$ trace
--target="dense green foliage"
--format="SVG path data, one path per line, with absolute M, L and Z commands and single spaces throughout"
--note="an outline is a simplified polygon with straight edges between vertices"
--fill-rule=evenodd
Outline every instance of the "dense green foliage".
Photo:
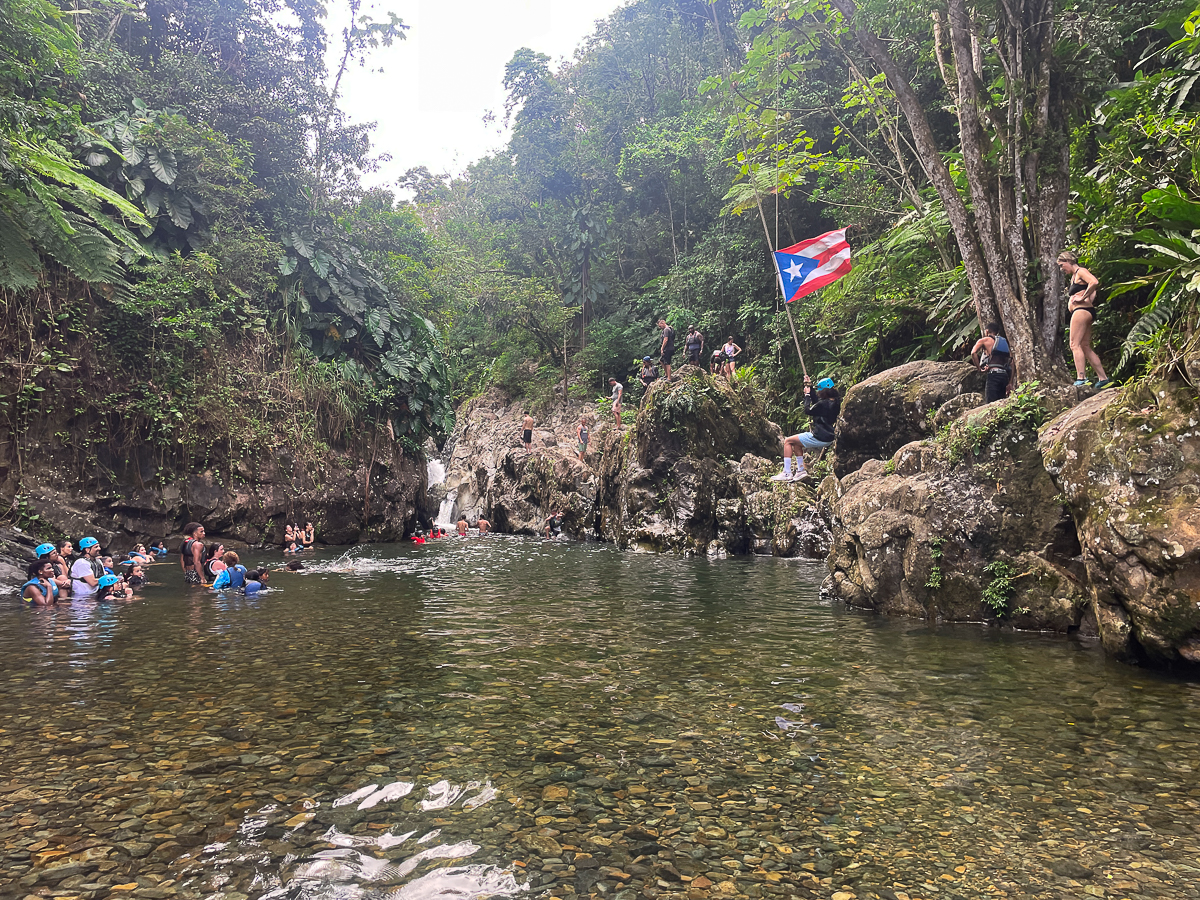
M 732 335 L 782 421 L 797 420 L 801 373 L 768 250 L 848 225 L 857 267 L 847 279 L 791 305 L 808 370 L 846 382 L 910 359 L 965 355 L 984 309 L 1012 310 L 980 294 L 961 225 L 994 200 L 1022 259 L 1013 281 L 1035 319 L 1058 283 L 1044 263 L 1055 228 L 1034 228 L 1054 211 L 1031 200 L 1038 154 L 1060 153 L 1071 188 L 1059 232 L 1103 281 L 1097 348 L 1128 375 L 1151 368 L 1192 378 L 1200 281 L 1200 45 L 1194 1 L 1024 0 L 1010 5 L 823 0 L 634 0 L 616 11 L 560 66 L 528 47 L 515 53 L 504 74 L 509 145 L 454 176 L 411 170 L 403 183 L 412 201 L 360 186 L 373 167 L 368 128 L 347 124 L 336 105 L 342 71 L 358 56 L 405 36 L 400 20 L 357 17 L 340 39 L 337 71 L 327 71 L 324 7 L 302 0 L 154 0 L 139 8 L 97 0 L 63 10 L 47 0 L 4 0 L 0 10 L 0 288 L 5 291 L 2 338 L 12 371 L 3 385 L 5 426 L 15 436 L 55 409 L 189 462 L 238 446 L 321 445 L 383 428 L 399 439 L 443 432 L 453 423 L 450 402 L 495 384 L 539 402 L 605 393 L 609 374 L 631 385 L 639 358 L 658 355 L 660 316 L 677 328 L 677 365 L 689 324 L 705 332 L 708 352 Z M 1018 76 L 1007 77 L 1014 17 L 1040 3 L 1052 18 L 1051 42 L 1040 48 L 1056 117 L 1044 134 L 1016 138 L 1037 113 Z M 977 34 L 973 81 L 955 75 L 945 16 L 960 11 Z M 894 78 L 884 76 L 855 22 L 887 37 Z M 964 143 L 963 85 L 989 116 Z M 926 136 L 918 136 L 901 87 L 920 101 Z M 980 171 L 1009 191 L 992 197 L 980 192 Z M 1062 357 L 1062 321 L 1043 326 Z M 1010 195 L 1029 206 L 1014 218 L 1003 204 Z M 917 149 L 936 145 L 937 166 Z
M 40 422 L 72 420 L 77 431 L 94 422 L 108 445 L 154 447 L 169 472 L 250 450 L 313 453 L 328 444 L 358 443 L 377 428 L 406 442 L 447 432 L 453 421 L 441 335 L 427 316 L 441 301 L 433 287 L 434 254 L 426 231 L 411 207 L 384 191 L 363 192 L 359 177 L 372 166 L 366 128 L 347 125 L 335 103 L 341 71 L 365 51 L 403 37 L 403 25 L 393 15 L 378 23 L 358 14 L 342 37 L 341 70 L 326 73 L 324 7 L 303 2 L 151 2 L 142 7 L 99 1 L 73 5 L 68 16 L 46 0 L 4 0 L 0 25 L 0 290 L 4 290 L 3 342 L 7 357 L 18 362 L 3 385 L 5 425 L 19 461 L 21 442 Z
M 797 417 L 800 371 L 768 251 L 838 226 L 849 226 L 857 266 L 850 277 L 793 305 L 807 368 L 848 382 L 911 359 L 964 356 L 980 328 L 959 245 L 890 84 L 851 38 L 835 9 L 821 2 L 638 0 L 617 11 L 557 70 L 532 49 L 514 54 L 505 77 L 512 137 L 506 151 L 473 165 L 459 178 L 412 173 L 418 205 L 443 253 L 442 274 L 453 298 L 444 316 L 457 392 L 471 394 L 490 379 L 544 398 L 564 379 L 578 396 L 596 395 L 610 373 L 629 383 L 642 354 L 658 355 L 660 315 L 682 333 L 699 324 L 710 350 L 731 333 L 758 367 L 781 418 Z M 1196 306 L 1180 302 L 1191 275 L 1174 266 L 1166 292 L 1154 297 L 1168 275 L 1167 256 L 1196 260 L 1189 206 L 1176 204 L 1172 221 L 1151 189 L 1197 199 L 1193 79 L 1197 61 L 1183 24 L 1195 4 L 1147 1 L 1056 4 L 1052 81 L 1071 143 L 1069 216 L 1063 249 L 1077 250 L 1105 282 L 1097 340 L 1100 353 L 1114 362 L 1128 334 L 1132 368 L 1178 358 L 1194 331 Z M 971 199 L 959 149 L 952 60 L 926 4 L 869 3 L 860 7 L 875 29 L 892 37 L 962 197 Z M 981 72 L 999 71 L 1004 55 L 984 41 Z M 1034 260 L 1027 274 L 1035 290 L 1050 290 L 1048 276 Z M 986 35 L 995 9 L 981 3 L 972 9 Z M 988 86 L 992 104 L 1008 103 L 1003 77 Z M 1060 321 L 1054 363 L 1068 373 Z

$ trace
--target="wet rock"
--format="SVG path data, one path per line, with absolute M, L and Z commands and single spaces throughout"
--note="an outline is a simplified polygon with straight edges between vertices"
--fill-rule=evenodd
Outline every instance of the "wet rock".
M 981 392 L 984 385 L 984 375 L 969 362 L 948 362 L 916 361 L 880 373 L 851 386 L 845 391 L 833 453 L 835 474 L 843 478 L 871 459 L 889 460 L 903 445 L 932 436 L 933 426 L 930 417 L 952 399 L 964 394 Z
M 1046 426 L 1040 441 L 1046 465 L 1058 489 L 1064 494 L 1076 522 L 1100 635 L 1107 650 L 1124 659 L 1148 658 L 1157 663 L 1200 667 L 1200 609 L 1194 600 L 1200 595 L 1200 404 L 1193 389 L 1183 384 L 1143 384 L 1119 391 L 1100 392 Z
M 827 562 L 830 572 L 823 589 L 848 603 L 888 613 L 932 619 L 976 621 L 1002 615 L 1015 624 L 1064 632 L 1078 627 L 1088 606 L 1081 571 L 1075 560 L 1079 550 L 1073 524 L 1043 466 L 1036 433 L 1024 408 L 1011 399 L 984 407 L 957 421 L 936 441 L 919 441 L 901 447 L 887 464 L 873 459 L 843 479 L 827 478 L 820 488 L 833 522 L 833 546 Z M 1054 413 L 1063 402 L 1051 394 L 1033 401 Z M 1006 572 L 1005 590 L 992 586 Z
M 606 438 L 597 507 L 602 535 L 624 549 L 693 553 L 714 557 L 752 553 L 791 555 L 822 550 L 821 519 L 810 514 L 813 492 L 800 483 L 778 484 L 769 479 L 779 471 L 782 432 L 768 420 L 761 398 L 752 383 L 731 384 L 686 365 L 671 381 L 662 380 L 652 385 L 639 411 L 635 425 L 620 437 Z
M 1093 877 L 1095 873 L 1092 869 L 1086 867 L 1071 859 L 1056 859 L 1048 862 L 1048 868 L 1057 876 L 1075 879 L 1087 879 Z

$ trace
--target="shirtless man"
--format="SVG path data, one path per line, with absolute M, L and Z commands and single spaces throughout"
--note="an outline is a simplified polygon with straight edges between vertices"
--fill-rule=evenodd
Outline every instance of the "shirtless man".
M 524 447 L 527 451 L 531 450 L 532 438 L 532 432 L 535 422 L 532 416 L 526 414 L 522 421 L 522 429 L 523 427 L 522 438 L 524 443 Z
M 467 534 L 469 525 L 464 515 L 457 521 L 456 526 L 457 530 L 460 537 L 465 537 Z
M 190 584 L 208 584 L 204 576 L 204 526 L 197 522 L 188 522 L 183 528 L 183 545 L 179 549 L 179 561 L 183 568 L 183 580 Z
M 490 523 L 487 519 L 480 518 L 478 521 L 478 528 L 480 535 L 487 534 L 490 530 Z

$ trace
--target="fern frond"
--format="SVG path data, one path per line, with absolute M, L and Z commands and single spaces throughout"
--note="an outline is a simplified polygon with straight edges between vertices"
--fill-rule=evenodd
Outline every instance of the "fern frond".
M 1144 309 L 1143 314 L 1130 330 L 1122 345 L 1122 354 L 1113 372 L 1114 376 L 1119 374 L 1136 354 L 1146 349 L 1171 321 L 1178 312 L 1178 292 L 1164 296 L 1167 287 L 1171 280 L 1169 275 L 1163 282 L 1151 303 Z
M 31 289 L 38 285 L 38 276 L 42 269 L 42 261 L 28 241 L 25 229 L 12 219 L 4 209 L 0 208 L 0 286 L 16 291 Z

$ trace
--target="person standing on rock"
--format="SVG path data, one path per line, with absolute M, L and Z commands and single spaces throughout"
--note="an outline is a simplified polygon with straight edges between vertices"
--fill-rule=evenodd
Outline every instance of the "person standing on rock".
M 587 417 L 581 416 L 580 421 L 577 427 L 577 449 L 578 457 L 581 462 L 585 461 L 589 440 L 589 431 Z
M 810 378 L 805 376 L 804 410 L 810 419 L 811 427 L 809 431 L 783 438 L 784 469 L 782 473 L 772 477 L 772 481 L 800 481 L 808 477 L 803 454 L 804 449 L 823 449 L 831 445 L 836 437 L 834 429 L 840 409 L 840 396 L 832 379 L 824 378 L 817 382 L 817 392 L 815 398 Z M 796 467 L 793 473 L 793 457 L 796 457 Z
M 985 326 L 983 335 L 971 350 L 972 361 L 986 374 L 985 403 L 991 403 L 1004 398 L 1007 394 L 1011 376 L 1010 361 L 1010 348 L 999 323 L 990 323 Z
M 732 334 L 723 346 L 722 350 L 724 354 L 725 360 L 722 370 L 731 384 L 735 379 L 735 357 L 742 352 L 742 348 L 735 343 Z
M 1086 366 L 1089 362 L 1097 375 L 1096 387 L 1102 389 L 1111 383 L 1098 356 L 1091 346 L 1092 327 L 1096 319 L 1096 300 L 1099 282 L 1095 275 L 1079 264 L 1076 256 L 1069 252 L 1061 252 L 1057 258 L 1057 263 L 1062 272 L 1070 277 L 1068 311 L 1069 318 L 1070 344 L 1075 363 L 1077 378 L 1075 386 L 1086 385 Z
M 608 382 L 612 392 L 612 409 L 615 418 L 616 424 L 620 427 L 622 423 L 621 414 L 621 404 L 623 393 L 623 385 L 617 381 L 614 377 L 609 377 Z
M 535 424 L 533 417 L 527 413 L 523 418 L 522 423 L 522 438 L 524 447 L 527 451 L 531 450 L 532 440 L 533 434 L 532 430 Z
M 660 362 L 664 367 L 666 378 L 669 380 L 671 376 L 671 367 L 675 346 L 675 330 L 663 319 L 659 319 L 657 325 L 663 329 L 663 335 L 660 353 Z
M 698 329 L 696 325 L 691 325 L 685 339 L 685 348 L 688 363 L 696 366 L 700 366 L 704 347 L 704 336 Z
M 181 565 L 183 570 L 185 582 L 189 585 L 206 585 L 207 581 L 204 575 L 205 549 L 203 542 L 205 531 L 203 524 L 192 522 L 184 526 L 183 533 L 185 539 L 181 547 Z

